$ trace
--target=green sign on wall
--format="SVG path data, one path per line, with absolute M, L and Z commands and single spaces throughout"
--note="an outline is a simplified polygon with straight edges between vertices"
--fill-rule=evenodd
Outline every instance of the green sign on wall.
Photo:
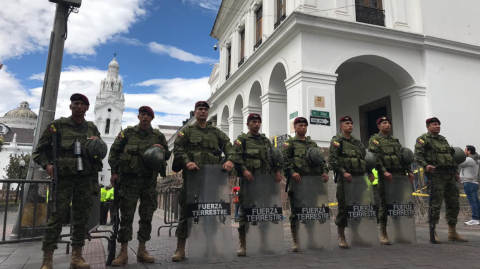
M 290 119 L 292 119 L 298 117 L 298 111 L 296 111 L 290 114 Z
M 330 116 L 329 117 L 329 112 L 321 111 L 311 110 L 311 116 L 321 117 L 325 117 L 329 118 Z

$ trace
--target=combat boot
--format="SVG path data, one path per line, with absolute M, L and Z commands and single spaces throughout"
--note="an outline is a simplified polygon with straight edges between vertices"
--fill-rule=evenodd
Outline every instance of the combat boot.
M 344 232 L 345 228 L 346 227 L 337 227 L 338 235 L 339 247 L 344 249 L 348 249 L 349 247 L 346 241 Z
M 387 234 L 387 230 L 386 224 L 382 224 L 381 222 L 380 227 L 380 236 L 379 234 L 381 244 L 384 245 L 391 245 L 390 241 Z
M 73 246 L 72 254 L 71 259 L 70 265 L 70 269 L 79 269 L 90 268 L 90 266 L 89 264 L 85 262 L 84 258 L 82 256 L 82 246 Z
M 138 262 L 149 263 L 153 263 L 155 262 L 155 258 L 149 254 L 146 250 L 145 242 L 143 242 L 139 241 L 139 244 L 137 254 L 137 260 Z
M 52 269 L 53 267 L 53 255 L 54 251 L 52 250 L 48 251 L 44 251 L 43 259 L 43 263 L 42 264 L 41 269 Z
M 172 261 L 176 262 L 177 261 L 182 261 L 185 256 L 185 250 L 186 238 L 178 238 L 177 241 L 177 248 L 175 253 L 172 258 Z
M 448 240 L 451 241 L 465 242 L 469 242 L 468 240 L 460 236 L 456 231 L 456 226 L 454 225 L 447 225 L 449 226 L 448 235 Z
M 292 238 L 293 242 L 292 249 L 293 252 L 298 252 L 297 236 L 296 231 L 297 230 L 293 229 L 291 230 L 292 234 Z
M 112 261 L 111 265 L 114 266 L 121 266 L 128 263 L 128 243 L 121 243 L 121 249 L 119 254 L 116 258 L 116 259 Z
M 237 256 L 246 256 L 246 242 L 245 233 L 239 233 L 239 249 L 237 251 Z

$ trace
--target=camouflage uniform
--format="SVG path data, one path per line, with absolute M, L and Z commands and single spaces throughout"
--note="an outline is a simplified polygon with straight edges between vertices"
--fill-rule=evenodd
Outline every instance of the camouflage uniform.
M 369 151 L 373 153 L 377 156 L 377 164 L 375 168 L 378 172 L 378 193 L 380 202 L 379 205 L 379 214 L 378 219 L 381 224 L 387 224 L 386 198 L 385 197 L 385 179 L 383 173 L 388 172 L 394 175 L 406 175 L 406 173 L 412 173 L 412 170 L 410 166 L 402 166 L 398 158 L 397 154 L 399 154 L 402 146 L 398 140 L 394 136 L 390 135 L 388 137 L 384 137 L 381 133 L 379 133 L 372 136 L 369 141 Z M 404 180 L 407 180 L 406 176 Z
M 237 162 L 235 163 L 237 174 L 241 176 L 246 169 L 254 176 L 257 175 L 262 175 L 275 174 L 277 171 L 272 170 L 270 163 L 267 159 L 267 150 L 272 147 L 271 141 L 263 134 L 255 135 L 248 133 L 246 134 L 242 133 L 238 137 L 233 146 L 236 152 L 239 157 Z M 245 212 L 243 206 L 244 200 L 245 178 L 240 181 L 239 203 L 239 207 L 241 211 L 238 230 L 240 234 L 245 234 Z
M 32 155 L 34 162 L 38 164 L 45 170 L 48 164 L 53 164 L 52 147 L 52 142 L 53 134 L 56 133 L 57 137 L 57 167 L 58 181 L 56 203 L 57 212 L 52 212 L 48 221 L 43 240 L 42 250 L 47 251 L 52 251 L 57 249 L 57 245 L 58 237 L 62 230 L 62 223 L 65 219 L 71 203 L 73 212 L 72 234 L 71 236 L 72 246 L 83 247 L 90 210 L 93 204 L 93 195 L 100 190 L 95 188 L 98 184 L 98 171 L 102 169 L 102 162 L 97 162 L 93 163 L 88 158 L 83 158 L 83 171 L 79 172 L 76 171 L 76 158 L 74 155 L 74 142 L 77 138 L 84 146 L 87 139 L 91 136 L 96 136 L 100 139 L 100 134 L 96 126 L 91 122 L 84 121 L 80 124 L 73 121 L 72 117 L 63 118 L 53 121 L 43 133 Z
M 458 166 L 453 158 L 452 149 L 445 137 L 440 135 L 434 136 L 429 133 L 426 133 L 417 138 L 415 146 L 414 157 L 419 166 L 425 169 L 427 165 L 432 165 L 436 167 L 433 173 L 426 173 L 429 175 L 428 182 L 432 185 L 434 192 L 432 199 L 432 222 L 437 225 L 440 217 L 440 211 L 444 197 L 445 198 L 446 212 L 445 214 L 448 225 L 456 225 L 459 212 L 459 192 L 456 186 L 456 181 L 454 175 L 457 172 Z
M 290 216 L 290 221 L 291 229 L 294 230 L 295 226 L 294 198 L 294 194 L 292 191 L 292 187 L 295 182 L 293 182 L 292 176 L 294 173 L 298 173 L 302 176 L 315 175 L 319 176 L 319 180 L 319 181 L 323 183 L 323 178 L 320 177 L 323 173 L 328 174 L 328 169 L 325 160 L 321 166 L 314 167 L 310 166 L 307 160 L 307 150 L 310 148 L 319 148 L 316 142 L 312 141 L 310 137 L 306 137 L 305 141 L 300 139 L 296 136 L 288 139 L 284 144 L 282 151 L 284 158 L 284 170 L 286 177 L 290 178 L 289 192 L 291 213 Z
M 236 162 L 236 156 L 229 139 L 227 135 L 217 128 L 209 125 L 202 129 L 196 123 L 187 127 L 179 133 L 174 143 L 174 147 L 173 151 L 175 158 L 175 162 L 181 163 L 184 169 L 189 162 L 193 162 L 201 168 L 203 164 L 219 164 L 222 158 L 221 155 L 223 151 L 228 161 Z M 187 224 L 187 185 L 188 181 L 186 172 L 182 173 L 183 181 L 182 187 L 179 195 L 180 215 L 176 235 L 179 239 L 184 239 L 188 237 Z
M 151 127 L 146 130 L 142 130 L 138 124 L 137 126 L 127 128 L 118 135 L 111 147 L 108 161 L 111 167 L 111 173 L 119 173 L 120 181 L 120 187 L 119 192 L 121 219 L 120 228 L 118 239 L 118 243 L 126 243 L 132 240 L 132 225 L 138 201 L 140 198 L 139 213 L 139 229 L 137 233 L 137 238 L 141 243 L 150 240 L 153 213 L 158 207 L 156 187 L 158 172 L 165 177 L 166 162 L 155 171 L 147 167 L 143 160 L 143 153 L 149 148 L 155 144 L 161 144 L 165 151 L 165 161 L 169 159 L 170 153 L 164 134 L 157 130 L 155 130 Z
M 361 141 L 356 138 L 352 135 L 350 139 L 346 138 L 342 133 L 332 138 L 329 150 L 329 163 L 331 170 L 335 171 L 336 177 L 335 179 L 337 184 L 336 196 L 338 204 L 338 212 L 335 223 L 339 227 L 347 227 L 347 213 L 345 195 L 343 174 L 346 172 L 351 174 L 352 176 L 359 175 L 363 175 L 367 172 L 366 168 L 366 164 L 364 160 L 366 153 L 365 149 Z

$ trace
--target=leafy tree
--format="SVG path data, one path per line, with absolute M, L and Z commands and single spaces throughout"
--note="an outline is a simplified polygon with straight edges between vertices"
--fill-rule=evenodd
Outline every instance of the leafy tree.
M 6 179 L 25 179 L 27 175 L 28 167 L 30 161 L 31 155 L 29 154 L 24 155 L 23 153 L 20 155 L 14 155 L 10 154 L 10 159 L 9 163 L 4 169 L 5 173 L 6 171 L 6 176 L 3 177 Z M 20 163 L 21 159 L 25 161 L 25 166 L 22 170 L 20 167 Z

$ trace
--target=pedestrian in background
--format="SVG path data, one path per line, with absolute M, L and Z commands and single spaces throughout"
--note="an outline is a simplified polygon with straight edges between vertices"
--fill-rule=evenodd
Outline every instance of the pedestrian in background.
M 472 211 L 472 219 L 464 224 L 469 225 L 480 225 L 480 202 L 478 190 L 479 190 L 478 179 L 478 168 L 479 170 L 478 161 L 479 157 L 474 146 L 467 145 L 465 149 L 465 153 L 467 157 L 465 161 L 458 166 L 461 168 L 460 172 L 460 176 L 464 189 L 466 195 Z

